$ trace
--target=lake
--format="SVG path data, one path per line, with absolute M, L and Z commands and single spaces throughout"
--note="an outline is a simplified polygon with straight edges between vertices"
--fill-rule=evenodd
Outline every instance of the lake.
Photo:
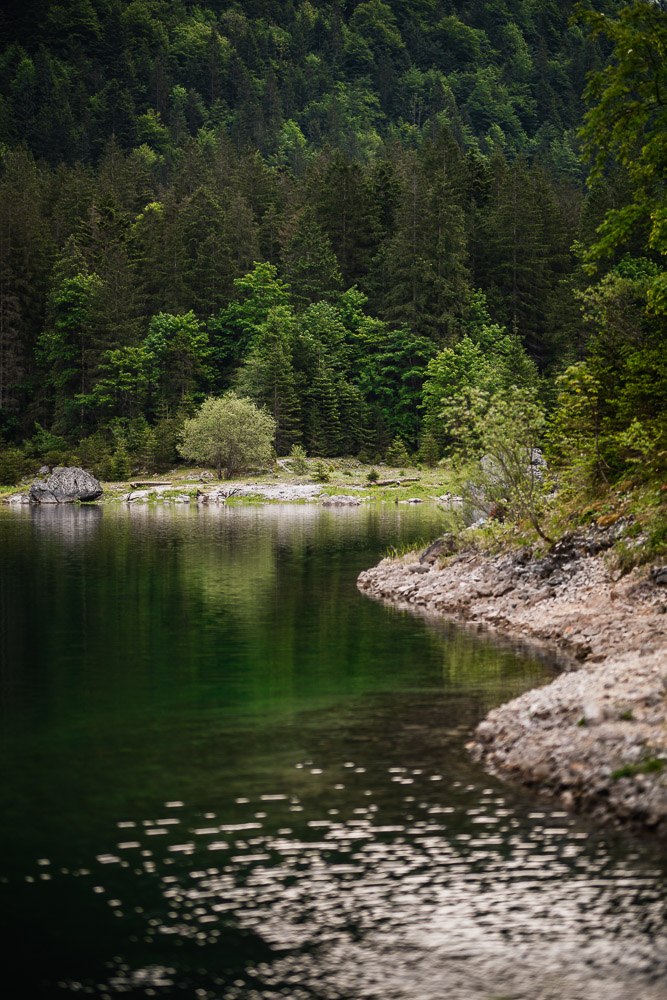
M 519 998 L 523 1000 L 655 1000 L 667 997 L 667 856 L 663 845 L 593 828 L 565 811 L 490 777 L 467 757 L 465 740 L 487 709 L 555 675 L 553 665 L 518 647 L 500 645 L 463 627 L 432 621 L 373 602 L 356 591 L 355 577 L 393 546 L 430 540 L 440 531 L 436 507 L 378 506 L 328 510 L 312 505 L 230 505 L 226 507 L 95 506 L 0 508 L 0 649 L 2 696 L 0 886 L 5 975 L 17 997 L 199 997 L 214 1000 L 415 1000 Z

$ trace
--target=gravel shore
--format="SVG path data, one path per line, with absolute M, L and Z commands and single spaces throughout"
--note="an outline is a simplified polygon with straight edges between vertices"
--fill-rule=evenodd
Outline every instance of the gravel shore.
M 473 756 L 493 772 L 526 785 L 600 821 L 608 821 L 667 837 L 667 588 L 661 581 L 665 576 L 638 569 L 615 582 L 603 553 L 613 541 L 613 532 L 591 531 L 561 540 L 545 557 L 535 559 L 527 549 L 496 557 L 472 550 L 450 554 L 457 543 L 446 540 L 426 549 L 419 558 L 386 559 L 358 576 L 358 588 L 367 595 L 426 612 L 475 623 L 559 653 L 565 671 L 549 685 L 529 692 L 493 711 L 479 724 L 468 746 Z

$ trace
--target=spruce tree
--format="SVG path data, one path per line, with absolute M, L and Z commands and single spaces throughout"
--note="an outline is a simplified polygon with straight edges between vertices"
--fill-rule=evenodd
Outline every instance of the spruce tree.
M 286 231 L 282 256 L 283 262 L 283 271 L 293 290 L 294 299 L 302 308 L 321 299 L 331 299 L 341 286 L 341 277 L 337 259 L 329 239 L 317 223 L 313 209 L 308 206 L 300 211 Z
M 300 420 L 301 409 L 297 390 L 292 356 L 296 334 L 296 319 L 288 306 L 274 306 L 269 311 L 265 322 L 259 325 L 253 347 L 241 366 L 236 381 L 238 391 L 264 407 L 270 412 L 275 422 L 275 448 L 278 455 L 286 455 L 294 443 L 298 443 L 301 438 Z

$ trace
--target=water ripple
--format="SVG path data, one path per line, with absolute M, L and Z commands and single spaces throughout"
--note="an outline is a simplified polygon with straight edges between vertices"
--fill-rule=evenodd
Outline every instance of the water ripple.
M 132 952 L 112 960 L 107 981 L 61 983 L 66 991 L 115 995 L 171 995 L 176 990 L 221 1000 L 272 1000 L 279 997 L 360 1000 L 440 1000 L 445 993 L 460 1000 L 501 997 L 531 1000 L 663 1000 L 667 995 L 667 908 L 662 875 L 643 856 L 615 857 L 603 838 L 592 838 L 567 813 L 546 808 L 524 817 L 492 789 L 431 780 L 440 774 L 411 769 L 411 792 L 398 823 L 394 779 L 407 773 L 402 767 L 372 774 L 372 788 L 348 785 L 341 800 L 338 778 L 347 768 L 327 768 L 328 784 L 321 786 L 322 767 L 307 770 L 317 787 L 303 788 L 298 829 L 285 825 L 295 798 L 292 789 L 263 791 L 257 796 L 236 798 L 234 822 L 201 822 L 209 813 L 190 816 L 185 805 L 176 820 L 154 818 L 118 821 L 136 837 L 98 855 L 90 871 L 91 891 L 105 895 L 110 912 L 122 923 L 131 912 L 135 949 L 188 955 L 183 964 L 133 963 Z M 202 954 L 193 966 L 192 949 Z

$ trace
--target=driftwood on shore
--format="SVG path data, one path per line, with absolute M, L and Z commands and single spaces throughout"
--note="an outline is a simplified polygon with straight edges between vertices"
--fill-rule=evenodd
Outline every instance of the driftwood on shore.
M 129 483 L 130 487 L 134 490 L 141 489 L 148 489 L 156 487 L 168 487 L 172 486 L 172 481 L 134 481 Z

